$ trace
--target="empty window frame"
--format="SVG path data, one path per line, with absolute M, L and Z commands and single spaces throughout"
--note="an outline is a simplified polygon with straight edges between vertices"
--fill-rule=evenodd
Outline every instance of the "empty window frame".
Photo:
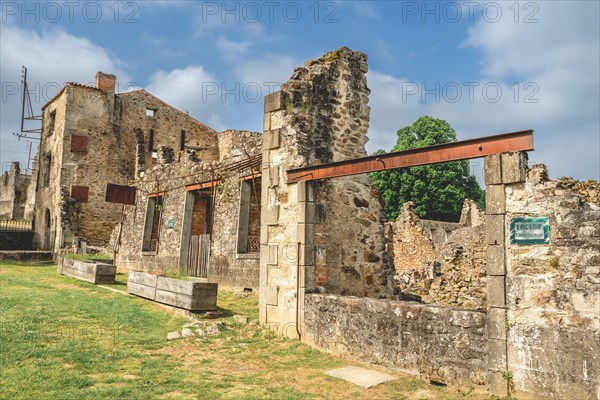
M 160 225 L 164 201 L 163 194 L 157 194 L 155 195 L 151 195 L 148 199 L 145 224 L 143 236 L 142 251 L 155 252 L 157 251 L 160 232 Z
M 51 169 L 52 163 L 52 156 L 50 152 L 49 152 L 44 155 L 43 164 L 42 179 L 43 177 L 43 187 L 49 187 Z
M 157 110 L 152 108 L 146 108 L 146 116 L 149 117 L 154 118 L 156 115 Z
M 181 130 L 180 135 L 180 151 L 184 151 L 185 148 L 186 134 L 184 130 Z
M 240 193 L 240 203 L 239 214 L 237 254 L 252 253 L 256 253 L 260 251 L 260 213 L 261 191 L 261 178 L 258 178 L 244 180 L 241 182 Z
M 53 134 L 55 127 L 56 111 L 52 111 L 49 115 L 47 128 L 48 134 L 49 135 Z

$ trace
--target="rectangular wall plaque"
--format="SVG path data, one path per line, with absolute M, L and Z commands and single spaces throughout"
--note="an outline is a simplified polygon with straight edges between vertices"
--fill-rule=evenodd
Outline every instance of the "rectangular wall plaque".
M 550 242 L 549 231 L 549 221 L 548 217 L 528 217 L 524 218 L 512 218 L 510 224 L 510 240 L 511 244 L 547 244 Z

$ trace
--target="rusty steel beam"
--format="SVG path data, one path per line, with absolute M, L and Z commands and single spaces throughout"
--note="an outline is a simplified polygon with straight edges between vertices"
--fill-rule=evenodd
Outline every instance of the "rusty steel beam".
M 346 176 L 379 171 L 460 160 L 466 160 L 496 154 L 514 151 L 533 151 L 533 130 L 521 131 L 437 145 L 421 148 L 366 157 L 320 165 L 287 170 L 287 182 L 290 183 Z

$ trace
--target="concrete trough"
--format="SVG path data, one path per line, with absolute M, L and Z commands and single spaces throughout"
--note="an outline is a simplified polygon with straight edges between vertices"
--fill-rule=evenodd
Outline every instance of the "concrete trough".
M 205 279 L 200 278 L 180 279 L 170 278 L 139 271 L 130 271 L 128 278 L 128 292 L 135 295 L 165 304 L 192 311 L 211 311 L 216 310 L 218 283 L 210 283 Z
M 57 264 L 57 272 L 60 274 L 72 277 L 77 279 L 95 284 L 115 284 L 116 266 L 105 262 L 88 260 L 83 261 L 64 258 Z

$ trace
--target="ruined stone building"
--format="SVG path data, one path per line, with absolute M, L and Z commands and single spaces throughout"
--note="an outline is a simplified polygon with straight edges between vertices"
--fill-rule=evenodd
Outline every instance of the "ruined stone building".
M 32 175 L 22 174 L 19 162 L 12 162 L 9 170 L 3 173 L 0 183 L 0 220 L 19 220 L 24 219 L 29 221 L 32 217 L 34 196 L 32 196 L 31 188 Z
M 107 246 L 114 227 L 121 219 L 121 205 L 105 202 L 107 183 L 124 185 L 135 177 L 136 168 L 148 168 L 157 163 L 159 146 L 167 146 L 180 150 L 192 147 L 202 159 L 213 160 L 216 155 L 216 132 L 212 129 L 167 104 L 144 90 L 139 90 L 122 94 L 115 94 L 115 76 L 98 72 L 95 87 L 68 82 L 43 108 L 43 125 L 40 145 L 38 150 L 39 168 L 35 198 L 36 236 L 39 248 L 52 250 L 57 253 L 74 242 L 84 241 L 93 246 Z
M 438 382 L 524 398 L 597 398 L 600 391 L 600 193 L 597 183 L 577 186 L 549 180 L 538 168 L 528 168 L 526 152 L 518 151 L 485 156 L 486 216 L 468 206 L 459 225 L 411 219 L 409 204 L 403 216 L 390 227 L 386 225 L 377 197 L 365 174 L 322 179 L 311 176 L 323 171 L 313 167 L 324 163 L 330 172 L 343 171 L 342 161 L 363 156 L 369 117 L 366 55 L 343 48 L 298 67 L 279 91 L 266 97 L 263 148 L 260 273 L 260 321 L 275 330 L 326 351 L 407 371 Z M 542 231 L 544 238 L 540 243 L 518 242 L 515 224 L 525 218 L 546 220 L 550 229 Z M 405 272 L 422 274 L 424 280 L 395 285 Z M 408 301 L 402 290 L 420 294 L 426 303 Z
M 548 180 L 543 166 L 528 167 L 526 150 L 485 154 L 486 215 L 467 200 L 459 224 L 419 220 L 408 203 L 396 221 L 388 224 L 377 193 L 366 174 L 319 178 L 311 167 L 328 166 L 335 170 L 345 161 L 365 156 L 370 113 L 366 55 L 343 47 L 297 67 L 278 91 L 265 97 L 263 132 L 215 131 L 143 91 L 114 94 L 114 76 L 98 73 L 96 88 L 70 83 L 43 108 L 44 124 L 39 154 L 35 216 L 40 245 L 59 251 L 79 239 L 115 252 L 118 269 L 193 275 L 227 286 L 259 289 L 260 323 L 325 351 L 410 372 L 437 382 L 483 390 L 502 396 L 509 394 L 538 398 L 598 398 L 600 384 L 600 192 L 597 185 Z M 542 218 L 548 223 L 543 242 L 517 242 L 515 223 L 525 218 Z M 136 189 L 125 205 L 104 201 L 108 182 Z
M 193 276 L 206 277 L 225 286 L 257 289 L 259 284 L 259 251 L 261 192 L 261 165 L 262 137 L 259 133 L 245 131 L 227 130 L 216 135 L 214 158 L 199 158 L 195 150 L 186 150 L 175 157 L 171 148 L 164 146 L 159 148 L 158 165 L 143 171 L 138 167 L 139 172 L 133 184 L 136 188 L 136 203 L 131 206 L 126 206 L 123 224 L 115 229 L 112 242 L 117 251 L 116 262 L 120 270 L 142 270 L 160 273 L 175 273 L 182 272 Z

